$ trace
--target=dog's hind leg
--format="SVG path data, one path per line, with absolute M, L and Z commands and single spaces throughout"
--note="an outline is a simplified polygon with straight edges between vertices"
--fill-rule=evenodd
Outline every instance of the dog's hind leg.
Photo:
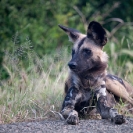
M 105 81 L 106 79 L 106 84 L 105 82 L 106 86 L 106 89 L 111 92 L 115 95 L 127 101 L 133 105 L 133 97 L 132 99 L 133 95 L 133 87 L 125 81 L 122 79 L 116 76 L 109 74 L 107 75 Z
M 105 84 L 104 80 L 102 84 L 98 89 L 96 89 L 97 104 L 97 109 L 103 119 L 110 119 L 116 124 L 121 124 L 125 122 L 125 120 L 123 116 L 124 115 L 119 115 L 116 109 L 113 108 L 109 106 L 107 99 L 107 95 L 108 97 L 105 85 Z

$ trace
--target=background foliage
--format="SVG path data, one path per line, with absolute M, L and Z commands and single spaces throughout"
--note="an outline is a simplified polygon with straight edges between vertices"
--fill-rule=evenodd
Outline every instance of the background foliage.
M 1 8 L 0 9 L 0 37 L 1 47 L 0 52 L 3 56 L 4 50 L 11 50 L 13 46 L 13 38 L 17 34 L 20 39 L 14 43 L 18 45 L 22 45 L 28 36 L 32 42 L 32 46 L 33 46 L 38 55 L 42 56 L 47 53 L 52 53 L 54 49 L 63 46 L 68 46 L 67 40 L 62 32 L 58 27 L 58 24 L 62 24 L 71 27 L 75 28 L 83 32 L 86 32 L 87 26 L 90 21 L 95 20 L 100 22 L 106 28 L 108 35 L 109 39 L 115 43 L 115 45 L 120 45 L 120 41 L 124 36 L 124 44 L 123 48 L 127 48 L 127 39 L 130 44 L 133 40 L 132 36 L 133 30 L 133 13 L 132 15 L 133 10 L 132 5 L 133 7 L 133 0 L 129 0 L 127 1 L 123 0 L 119 1 L 115 0 L 110 1 L 106 0 L 97 0 L 93 1 L 89 0 L 83 0 L 81 1 L 77 0 L 69 1 L 71 0 L 66 1 L 58 0 L 38 0 L 40 1 L 33 0 L 29 0 L 25 1 L 21 0 L 1 0 L 0 3 Z M 1 58 L 2 61 L 2 56 L 0 56 Z
M 86 31 L 87 26 L 90 21 L 95 20 L 101 22 L 108 32 L 108 36 L 114 41 L 117 42 L 123 38 L 123 36 L 130 41 L 132 41 L 132 29 L 133 13 L 132 15 L 133 10 L 132 5 L 133 7 L 133 0 L 129 0 L 127 1 L 123 0 L 119 1 L 115 0 L 110 1 L 106 0 L 97 0 L 93 1 L 89 0 L 81 0 L 83 1 L 75 0 L 71 1 L 69 0 L 65 1 L 59 0 L 38 0 L 40 1 L 33 0 L 29 0 L 25 1 L 21 0 L 1 0 L 0 5 L 1 6 L 0 11 L 0 33 L 1 51 L 12 48 L 12 37 L 17 33 L 19 34 L 20 40 L 22 43 L 27 36 L 32 40 L 32 44 L 37 53 L 42 56 L 43 54 L 48 53 L 52 50 L 63 45 L 63 46 L 69 44 L 65 38 L 64 40 L 65 36 L 58 27 L 58 24 L 62 24 L 71 27 L 73 27 L 83 32 L 87 32 Z
M 21 0 L 1 0 L 0 3 L 0 95 L 0 123 L 20 121 L 27 119 L 45 118 L 48 111 L 54 104 L 56 108 L 59 111 L 63 90 L 63 84 L 66 77 L 67 65 L 70 55 L 70 49 L 72 46 L 65 35 L 58 27 L 58 23 L 73 28 L 85 33 L 89 22 L 94 20 L 100 22 L 106 29 L 108 37 L 108 42 L 104 49 L 109 55 L 109 65 L 108 69 L 110 73 L 120 76 L 129 81 L 133 84 L 133 34 L 133 0 L 93 0 L 47 0 L 29 0 L 25 1 Z

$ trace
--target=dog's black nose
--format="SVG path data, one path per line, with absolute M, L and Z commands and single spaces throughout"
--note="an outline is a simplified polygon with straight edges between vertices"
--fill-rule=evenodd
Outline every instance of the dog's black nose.
M 77 65 L 77 63 L 75 62 L 69 62 L 68 65 L 70 69 L 76 69 Z

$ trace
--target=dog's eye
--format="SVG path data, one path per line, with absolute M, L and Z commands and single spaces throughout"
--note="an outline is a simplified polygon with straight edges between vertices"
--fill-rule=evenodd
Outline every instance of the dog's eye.
M 75 50 L 72 50 L 72 57 L 75 53 Z
M 88 55 L 92 54 L 91 53 L 91 50 L 89 49 L 84 49 L 83 52 Z

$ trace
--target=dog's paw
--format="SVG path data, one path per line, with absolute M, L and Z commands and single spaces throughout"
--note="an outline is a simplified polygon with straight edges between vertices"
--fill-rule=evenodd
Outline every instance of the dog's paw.
M 74 109 L 69 115 L 66 121 L 67 121 L 68 124 L 77 125 L 79 123 L 79 119 L 78 114 Z
M 116 124 L 120 124 L 125 123 L 126 120 L 125 119 L 123 115 L 116 115 L 113 119 L 112 121 Z

